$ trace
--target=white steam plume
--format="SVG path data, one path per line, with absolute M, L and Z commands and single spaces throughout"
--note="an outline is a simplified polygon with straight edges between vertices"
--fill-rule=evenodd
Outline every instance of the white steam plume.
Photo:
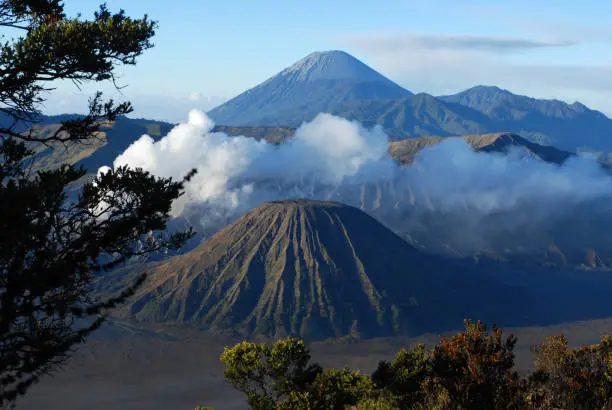
M 186 187 L 186 193 L 174 207 L 173 214 L 201 224 L 195 228 L 207 236 L 264 201 L 292 197 L 335 200 L 359 207 L 373 214 L 394 230 L 409 234 L 429 227 L 422 219 L 433 211 L 445 216 L 449 231 L 435 230 L 440 240 L 467 251 L 482 247 L 496 229 L 501 233 L 522 227 L 527 223 L 536 225 L 585 203 L 609 198 L 612 191 L 612 178 L 591 158 L 572 157 L 561 166 L 526 157 L 518 150 L 505 154 L 475 152 L 463 139 L 451 139 L 423 150 L 410 167 L 399 167 L 388 153 L 388 139 L 381 128 L 365 129 L 356 123 L 326 114 L 320 114 L 312 122 L 301 125 L 292 139 L 278 146 L 246 137 L 234 137 L 212 131 L 214 123 L 201 112 L 191 111 L 188 122 L 176 126 L 167 136 L 156 142 L 145 134 L 114 161 L 114 167 L 125 165 L 142 168 L 156 175 L 180 179 L 195 167 L 198 172 Z M 497 220 L 495 227 L 482 225 L 488 216 L 507 215 Z

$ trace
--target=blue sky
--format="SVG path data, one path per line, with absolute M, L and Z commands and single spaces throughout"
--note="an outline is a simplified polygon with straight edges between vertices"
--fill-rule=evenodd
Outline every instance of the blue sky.
M 541 98 L 557 98 L 571 102 L 577 100 L 612 115 L 612 2 L 601 0 L 516 0 L 512 1 L 454 0 L 319 1 L 237 0 L 107 0 L 111 11 L 123 6 L 130 15 L 137 16 L 148 13 L 160 26 L 154 40 L 156 47 L 143 55 L 137 66 L 120 69 L 120 82 L 128 86 L 121 93 L 134 102 L 137 115 L 175 120 L 185 117 L 189 108 L 206 109 L 255 85 L 314 50 L 341 49 L 347 51 L 409 90 L 437 95 L 456 92 L 477 84 L 496 85 L 514 92 Z M 48 102 L 48 112 L 75 111 L 95 88 L 87 87 L 81 93 L 69 84 L 60 84 L 56 93 Z M 95 0 L 66 0 L 68 14 L 79 12 L 89 16 L 100 2 Z M 112 86 L 101 87 L 112 93 Z

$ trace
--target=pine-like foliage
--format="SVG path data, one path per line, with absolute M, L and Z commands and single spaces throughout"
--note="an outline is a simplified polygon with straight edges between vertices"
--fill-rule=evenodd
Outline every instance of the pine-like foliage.
M 67 165 L 50 171 L 34 172 L 29 167 L 34 150 L 41 144 L 85 144 L 96 136 L 101 124 L 131 111 L 130 103 L 115 105 L 112 101 L 104 102 L 99 92 L 91 99 L 87 115 L 67 120 L 51 134 L 38 134 L 31 128 L 40 116 L 39 108 L 56 80 L 71 80 L 77 83 L 113 80 L 115 67 L 122 64 L 133 65 L 140 54 L 150 47 L 156 24 L 147 18 L 131 19 L 122 11 L 111 13 L 103 4 L 90 21 L 81 17 L 67 18 L 60 0 L 1 0 L 0 5 L 0 26 L 6 34 L 0 46 L 0 206 L 0 406 L 9 406 L 44 374 L 54 370 L 69 357 L 72 349 L 102 324 L 109 310 L 132 294 L 143 278 L 114 298 L 100 300 L 92 296 L 91 285 L 97 276 L 118 266 L 134 256 L 180 246 L 192 233 L 164 234 L 173 200 L 181 195 L 184 182 L 155 177 L 141 170 L 122 168 L 99 176 L 85 184 L 76 198 L 67 198 L 66 188 L 85 176 L 86 170 Z

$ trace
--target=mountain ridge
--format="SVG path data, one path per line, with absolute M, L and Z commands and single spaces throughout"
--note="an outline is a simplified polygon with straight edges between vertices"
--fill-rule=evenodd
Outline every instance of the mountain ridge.
M 452 95 L 445 95 L 435 97 L 446 102 L 453 102 L 473 108 L 484 113 L 495 115 L 494 109 L 496 105 L 507 100 L 513 100 L 525 106 L 529 105 L 534 106 L 539 110 L 544 113 L 555 115 L 574 113 L 578 114 L 588 112 L 593 113 L 601 117 L 608 117 L 600 111 L 590 109 L 583 104 L 577 101 L 570 103 L 557 99 L 540 99 L 514 93 L 506 89 L 495 86 L 478 85 Z
M 608 151 L 612 150 L 612 120 L 600 111 L 590 109 L 580 102 L 569 103 L 556 99 L 538 99 L 513 93 L 495 86 L 476 86 L 456 94 L 438 97 L 442 102 L 459 104 L 484 114 L 491 122 L 486 129 L 490 131 L 501 131 L 500 127 L 507 131 L 517 133 L 535 142 L 546 145 L 553 145 L 561 149 L 575 151 L 585 148 L 591 148 Z
M 577 102 L 571 104 L 558 100 L 537 99 L 515 94 L 499 87 L 478 85 L 453 95 L 434 96 L 424 93 L 414 94 L 393 82 L 344 51 L 333 51 L 312 53 L 263 82 L 225 103 L 209 111 L 210 116 L 219 125 L 225 127 L 255 126 L 260 127 L 296 127 L 324 112 L 360 122 L 367 126 L 382 125 L 387 133 L 397 139 L 420 137 L 432 135 L 448 136 L 506 132 L 514 133 L 542 145 L 551 145 L 563 150 L 575 152 L 582 150 L 601 152 L 612 152 L 612 120 L 602 113 Z
M 274 143 L 280 142 L 288 137 L 291 128 L 296 128 L 322 111 L 361 123 L 368 128 L 380 124 L 390 137 L 395 140 L 436 135 L 443 137 L 506 132 L 513 133 L 541 145 L 547 145 L 571 152 L 590 151 L 598 155 L 607 155 L 612 152 L 612 120 L 602 113 L 577 102 L 571 104 L 558 100 L 537 99 L 512 93 L 499 87 L 478 85 L 455 94 L 436 97 L 426 93 L 414 94 L 393 82 L 344 51 L 313 52 L 260 84 L 208 112 L 220 130 L 250 127 L 261 131 L 248 130 L 248 135 L 260 139 L 275 128 L 281 129 Z M 44 117 L 42 126 L 70 116 Z

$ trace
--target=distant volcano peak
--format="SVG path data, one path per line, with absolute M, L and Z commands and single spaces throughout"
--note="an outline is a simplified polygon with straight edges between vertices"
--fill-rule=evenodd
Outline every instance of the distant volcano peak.
M 359 101 L 395 99 L 411 96 L 411 92 L 403 88 L 344 51 L 335 50 L 313 52 L 267 80 L 210 111 L 209 114 L 216 123 L 228 126 L 298 126 L 305 121 L 309 121 L 322 112 L 332 112 L 349 102 Z
M 281 72 L 280 75 L 295 75 L 294 80 L 307 82 L 321 80 L 347 80 L 363 82 L 370 82 L 391 83 L 391 81 L 348 53 L 338 50 L 332 50 L 330 51 L 317 51 L 310 54 L 295 63 Z

